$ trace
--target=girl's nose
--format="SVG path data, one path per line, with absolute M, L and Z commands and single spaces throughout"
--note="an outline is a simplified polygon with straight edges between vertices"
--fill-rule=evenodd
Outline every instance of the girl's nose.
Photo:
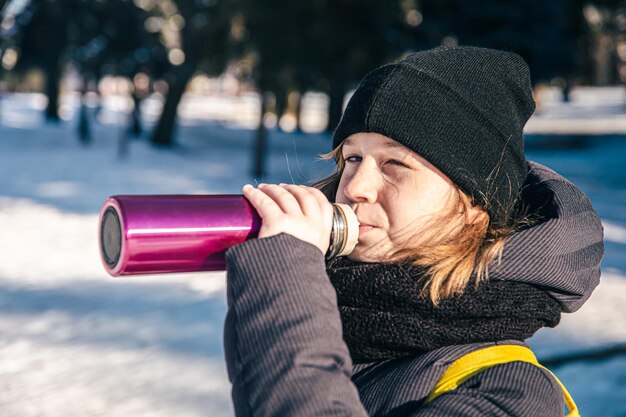
M 375 161 L 364 158 L 350 174 L 344 187 L 344 194 L 351 202 L 364 203 L 372 203 L 376 202 L 378 194 L 379 173 Z

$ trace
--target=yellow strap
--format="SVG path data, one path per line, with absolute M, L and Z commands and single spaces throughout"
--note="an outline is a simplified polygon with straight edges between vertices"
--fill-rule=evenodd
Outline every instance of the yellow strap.
M 565 403 L 569 411 L 568 417 L 580 417 L 577 407 L 570 394 L 561 382 L 550 370 L 539 364 L 533 352 L 528 348 L 524 346 L 512 345 L 496 345 L 489 347 L 477 350 L 465 355 L 458 359 L 449 366 L 435 386 L 435 387 L 425 401 L 426 404 L 448 391 L 453 390 L 478 373 L 496 365 L 517 361 L 521 361 L 531 363 L 544 369 L 550 373 L 558 383 L 563 390 Z

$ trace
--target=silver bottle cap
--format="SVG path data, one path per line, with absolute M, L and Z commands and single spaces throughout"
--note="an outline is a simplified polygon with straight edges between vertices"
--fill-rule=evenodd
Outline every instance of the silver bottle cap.
M 334 213 L 329 250 L 326 255 L 327 260 L 340 256 L 345 256 L 351 253 L 357 244 L 359 235 L 359 222 L 353 210 L 348 205 L 339 203 L 333 203 Z

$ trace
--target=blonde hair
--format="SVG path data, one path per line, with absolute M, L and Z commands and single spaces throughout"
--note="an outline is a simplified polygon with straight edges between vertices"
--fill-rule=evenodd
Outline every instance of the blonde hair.
M 474 204 L 471 197 L 455 186 L 456 206 L 459 210 L 455 210 L 437 219 L 438 224 L 454 224 L 454 220 L 463 220 L 461 226 L 444 232 L 443 237 L 431 244 L 421 243 L 417 246 L 411 246 L 410 241 L 389 255 L 386 263 L 405 262 L 425 269 L 425 278 L 422 283 L 422 295 L 427 296 L 436 307 L 442 300 L 463 293 L 472 279 L 476 287 L 482 282 L 488 280 L 490 263 L 500 261 L 506 238 L 521 227 L 532 223 L 528 216 L 520 216 L 511 220 L 504 226 L 492 224 L 487 211 L 483 211 L 470 223 L 468 211 Z M 333 158 L 336 163 L 336 171 L 327 177 L 311 185 L 322 191 L 330 201 L 334 201 L 341 176 L 345 167 L 345 162 L 342 155 L 342 145 L 340 145 L 329 153 L 320 155 L 321 159 L 327 160 Z M 441 237 L 441 231 L 437 229 L 437 234 Z

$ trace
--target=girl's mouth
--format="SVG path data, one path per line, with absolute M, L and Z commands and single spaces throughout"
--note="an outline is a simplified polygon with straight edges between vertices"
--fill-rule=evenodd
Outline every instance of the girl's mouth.
M 375 227 L 370 225 L 364 224 L 360 224 L 359 227 L 359 236 L 363 235 L 363 234 L 368 232 L 374 229 Z

